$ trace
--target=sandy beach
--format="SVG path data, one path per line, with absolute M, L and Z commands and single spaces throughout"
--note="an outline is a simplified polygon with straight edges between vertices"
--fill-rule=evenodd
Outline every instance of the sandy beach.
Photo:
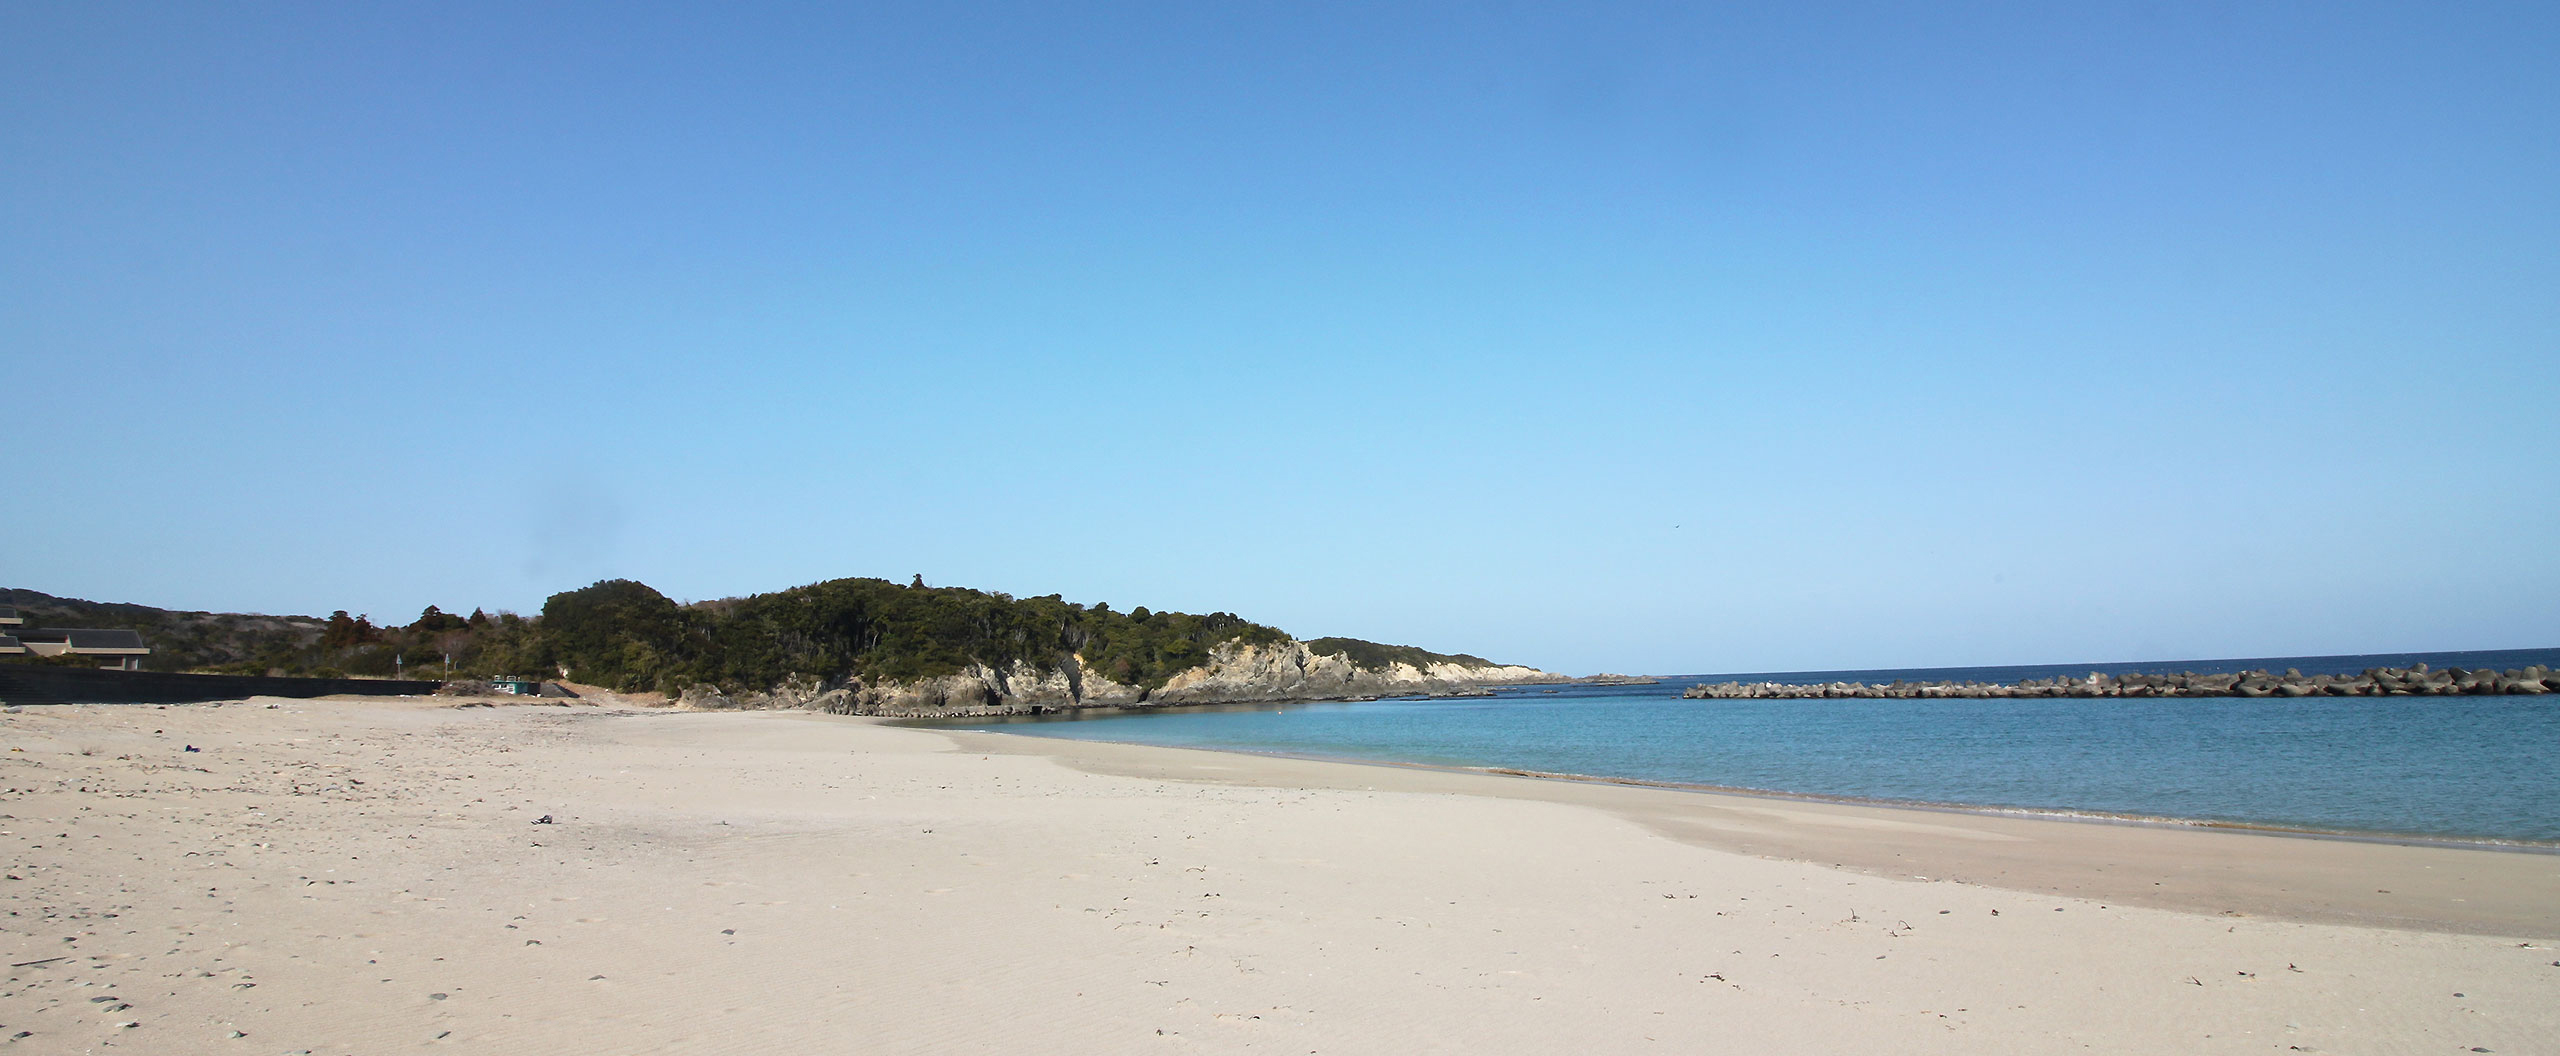
M 0 1042 L 21 1052 L 276 1053 L 1217 1052 L 2560 1053 L 2560 856 L 1944 813 L 905 728 L 801 712 L 689 712 L 586 704 L 477 706 L 424 699 L 36 708 L 0 716 L 6 951 Z

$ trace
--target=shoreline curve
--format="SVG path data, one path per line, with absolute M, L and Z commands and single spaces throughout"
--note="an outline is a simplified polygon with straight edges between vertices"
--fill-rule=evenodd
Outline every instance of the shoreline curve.
M 1319 788 L 1479 796 L 1571 804 L 1632 820 L 1667 838 L 1714 849 L 1895 877 L 1928 879 L 2208 914 L 2468 934 L 2560 939 L 2560 848 L 2245 825 L 1829 797 L 1542 772 L 1050 737 L 875 717 L 866 721 L 937 734 L 968 751 L 1047 757 L 1071 768 L 1110 775 L 1286 788 Z

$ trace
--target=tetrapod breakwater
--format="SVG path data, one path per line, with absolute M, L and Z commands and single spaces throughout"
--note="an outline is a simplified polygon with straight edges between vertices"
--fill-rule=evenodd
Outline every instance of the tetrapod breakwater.
M 2277 674 L 2259 670 L 2225 673 L 2110 674 L 2094 672 L 2085 677 L 2055 677 L 2007 683 L 1956 681 L 1835 682 L 1810 684 L 1724 682 L 1691 686 L 1680 695 L 1687 699 L 1926 698 L 2055 698 L 2399 696 L 2499 695 L 2560 693 L 2560 672 L 2541 665 L 2509 670 L 2449 668 L 2433 669 L 2423 663 L 2407 668 L 2372 668 L 2355 675 L 2304 675 L 2292 669 Z

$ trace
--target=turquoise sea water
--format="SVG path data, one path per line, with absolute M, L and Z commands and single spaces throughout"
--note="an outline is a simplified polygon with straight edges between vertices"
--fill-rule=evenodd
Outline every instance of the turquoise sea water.
M 973 723 L 970 728 L 1036 735 L 1281 754 L 1589 775 L 1821 796 L 2248 824 L 2351 833 L 2560 844 L 2560 696 L 2086 700 L 1681 700 L 1683 686 L 1730 676 L 1688 676 L 1646 686 L 1506 689 L 1495 697 L 1085 714 L 1078 718 Z M 1943 671 L 1884 671 L 1881 679 L 1951 677 Z M 2552 663 L 2560 653 L 2540 653 L 2497 666 Z M 2261 662 L 2315 670 L 2305 657 Z M 2153 669 L 2156 665 L 2097 665 L 2096 670 Z

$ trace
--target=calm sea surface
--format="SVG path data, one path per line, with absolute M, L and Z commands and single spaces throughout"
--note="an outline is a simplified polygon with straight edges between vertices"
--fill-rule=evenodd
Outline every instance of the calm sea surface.
M 2437 667 L 2560 665 L 2560 650 L 1999 668 L 1681 676 L 1646 686 L 1505 689 L 1496 697 L 1109 713 L 968 725 L 1011 733 L 1253 752 L 1593 775 L 1834 797 L 2254 824 L 2343 832 L 2560 844 L 2560 695 L 2495 697 L 1707 701 L 1678 699 L 1679 690 L 1696 682 L 1968 679 L 1997 680 L 2099 672 L 2300 668 L 2306 674 L 2428 662 Z

